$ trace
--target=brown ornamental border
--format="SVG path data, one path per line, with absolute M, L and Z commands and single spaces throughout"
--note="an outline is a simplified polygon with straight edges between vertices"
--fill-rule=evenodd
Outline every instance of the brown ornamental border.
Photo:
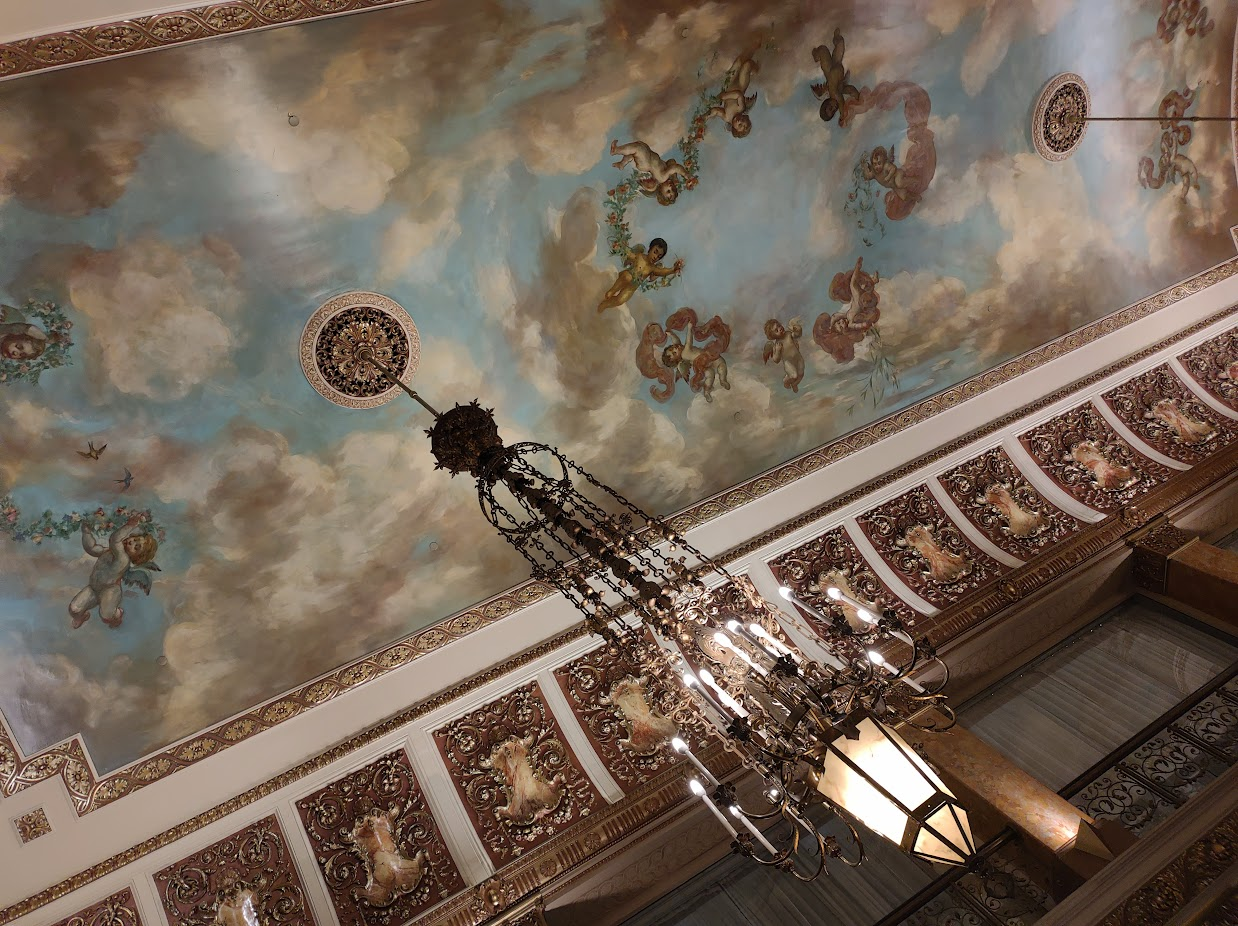
M 95 774 L 79 734 L 34 756 L 24 757 L 0 717 L 0 796 L 9 796 L 48 778 L 61 777 L 78 816 L 89 813 L 293 717 L 553 594 L 553 590 L 532 580 L 301 687 L 103 777 Z M 1238 258 L 1233 258 L 1185 281 L 920 402 L 683 511 L 669 519 L 677 531 L 686 532 L 947 410 L 1237 274 Z M 1130 356 L 1020 408 L 732 550 L 725 559 L 731 562 L 908 474 L 1147 357 L 1237 312 L 1235 305 Z

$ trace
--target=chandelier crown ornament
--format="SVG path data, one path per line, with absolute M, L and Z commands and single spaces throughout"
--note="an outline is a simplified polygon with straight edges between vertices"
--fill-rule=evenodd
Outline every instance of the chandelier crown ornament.
M 696 768 L 689 786 L 731 835 L 733 850 L 806 881 L 822 875 L 830 858 L 858 866 L 865 854 L 853 817 L 920 858 L 962 865 L 974 852 L 966 815 L 952 794 L 892 728 L 900 725 L 933 732 L 948 729 L 955 720 L 941 693 L 950 675 L 927 639 L 912 636 L 896 616 L 831 586 L 823 598 L 854 613 L 855 620 L 828 618 L 791 588 L 778 589 L 786 606 L 766 600 L 748 575 L 733 575 L 658 518 L 647 513 L 554 448 L 534 441 L 504 445 L 492 412 L 475 401 L 439 413 L 409 386 L 396 361 L 337 326 L 314 356 L 329 358 L 347 353 L 350 364 L 363 364 L 419 403 L 436 418 L 427 432 L 437 468 L 475 477 L 482 514 L 527 561 L 533 577 L 554 587 L 583 614 L 588 627 L 607 641 L 608 649 L 678 696 L 676 713 L 698 734 L 716 735 L 764 780 L 762 808 L 741 808 L 733 788 L 717 779 L 679 736 L 668 744 Z M 852 840 L 850 850 L 818 829 L 822 816 L 837 816 Z M 756 823 L 781 820 L 790 824 L 790 837 L 776 849 Z M 940 669 L 931 687 L 910 676 L 929 662 Z

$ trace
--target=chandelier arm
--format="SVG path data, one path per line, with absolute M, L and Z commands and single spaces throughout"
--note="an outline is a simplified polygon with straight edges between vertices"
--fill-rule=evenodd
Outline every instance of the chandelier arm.
M 367 346 L 359 349 L 356 353 L 356 357 L 376 368 L 385 379 L 402 390 L 431 414 L 436 419 L 441 417 L 440 413 L 425 401 L 420 395 L 401 380 L 390 369 L 375 358 L 372 348 Z

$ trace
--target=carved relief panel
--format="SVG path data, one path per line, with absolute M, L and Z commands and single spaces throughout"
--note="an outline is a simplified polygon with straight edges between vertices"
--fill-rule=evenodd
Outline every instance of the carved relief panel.
M 880 555 L 916 593 L 937 607 L 947 606 L 1008 569 L 970 543 L 929 492 L 926 486 L 921 485 L 860 516 L 857 521 Z
M 1227 332 L 1188 351 L 1177 358 L 1182 365 L 1197 382 L 1216 398 L 1233 409 L 1238 410 L 1238 328 Z
M 1028 481 L 1001 447 L 996 447 L 940 475 L 939 482 L 970 522 L 998 547 L 1010 554 L 1027 561 L 1083 528 L 1081 522 L 1049 503 Z
M 548 706 L 537 682 L 532 682 L 456 720 L 434 734 L 460 796 L 494 865 L 500 867 L 601 807 L 604 799 L 585 775 Z
M 441 900 L 463 889 L 465 884 L 444 843 L 404 752 L 400 749 L 298 801 L 296 805 L 342 926 L 387 926 L 404 923 Z
M 314 926 L 315 921 L 305 898 L 303 886 L 277 817 L 273 814 L 236 833 L 156 873 L 154 880 L 169 926 Z
M 1096 409 L 1089 403 L 1071 410 L 1021 435 L 1019 440 L 1045 472 L 1063 489 L 1084 504 L 1100 511 L 1110 511 L 1122 507 L 1164 482 L 1173 473 L 1168 468 L 1139 454 L 1107 424 Z
M 826 591 L 832 585 L 859 601 L 871 603 L 876 614 L 892 608 L 908 627 L 914 627 L 918 613 L 894 594 L 876 574 L 861 554 L 843 527 L 839 526 L 781 555 L 768 564 L 776 578 L 794 591 L 797 597 L 811 605 L 830 620 L 845 620 L 854 626 L 859 626 L 851 608 L 829 598 Z M 806 621 L 824 637 L 832 631 L 811 614 L 805 614 Z
M 134 896 L 130 888 L 126 888 L 58 922 L 53 926 L 142 926 L 142 922 Z
M 669 740 L 677 735 L 696 747 L 702 744 L 694 730 L 687 700 L 621 656 L 608 654 L 608 646 L 602 646 L 555 670 L 556 679 L 594 747 L 617 782 L 627 790 L 653 777 L 681 759 L 669 747 Z
M 1167 365 L 1162 365 L 1128 381 L 1104 394 L 1103 399 L 1129 428 L 1150 446 L 1165 455 L 1181 462 L 1194 465 L 1234 440 L 1235 431 L 1231 423 L 1196 398 Z

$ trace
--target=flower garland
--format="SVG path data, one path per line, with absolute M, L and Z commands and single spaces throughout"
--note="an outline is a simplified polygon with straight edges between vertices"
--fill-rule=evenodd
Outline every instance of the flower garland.
M 888 388 L 899 389 L 899 378 L 897 369 L 884 350 L 884 346 L 878 325 L 873 325 L 868 332 L 867 340 L 872 357 L 872 365 L 866 382 L 857 399 L 847 406 L 846 413 L 851 416 L 858 404 L 870 401 L 874 408 L 884 399 Z
M 844 213 L 855 220 L 860 230 L 863 243 L 870 248 L 875 243 L 874 238 L 878 239 L 885 236 L 885 226 L 880 217 L 879 202 L 879 194 L 874 180 L 863 177 L 863 164 L 858 162 L 853 170 L 854 187 L 843 207 Z
M 36 358 L 25 360 L 16 360 L 0 357 L 0 383 L 23 381 L 36 385 L 41 372 L 71 363 L 70 353 L 73 343 L 69 333 L 73 324 L 56 304 L 49 302 L 37 302 L 29 299 L 24 306 L 28 319 L 38 318 L 48 335 L 44 351 Z
M 138 510 L 123 505 L 115 507 L 110 513 L 102 506 L 91 512 L 74 512 L 63 514 L 58 517 L 49 509 L 40 515 L 23 523 L 20 511 L 10 495 L 0 497 L 0 534 L 6 534 L 16 542 L 27 542 L 41 544 L 45 539 L 64 540 L 76 535 L 81 529 L 82 523 L 86 523 L 95 534 L 110 533 L 136 514 L 148 534 L 153 534 L 161 544 L 166 540 L 165 529 L 155 521 L 149 509 Z

